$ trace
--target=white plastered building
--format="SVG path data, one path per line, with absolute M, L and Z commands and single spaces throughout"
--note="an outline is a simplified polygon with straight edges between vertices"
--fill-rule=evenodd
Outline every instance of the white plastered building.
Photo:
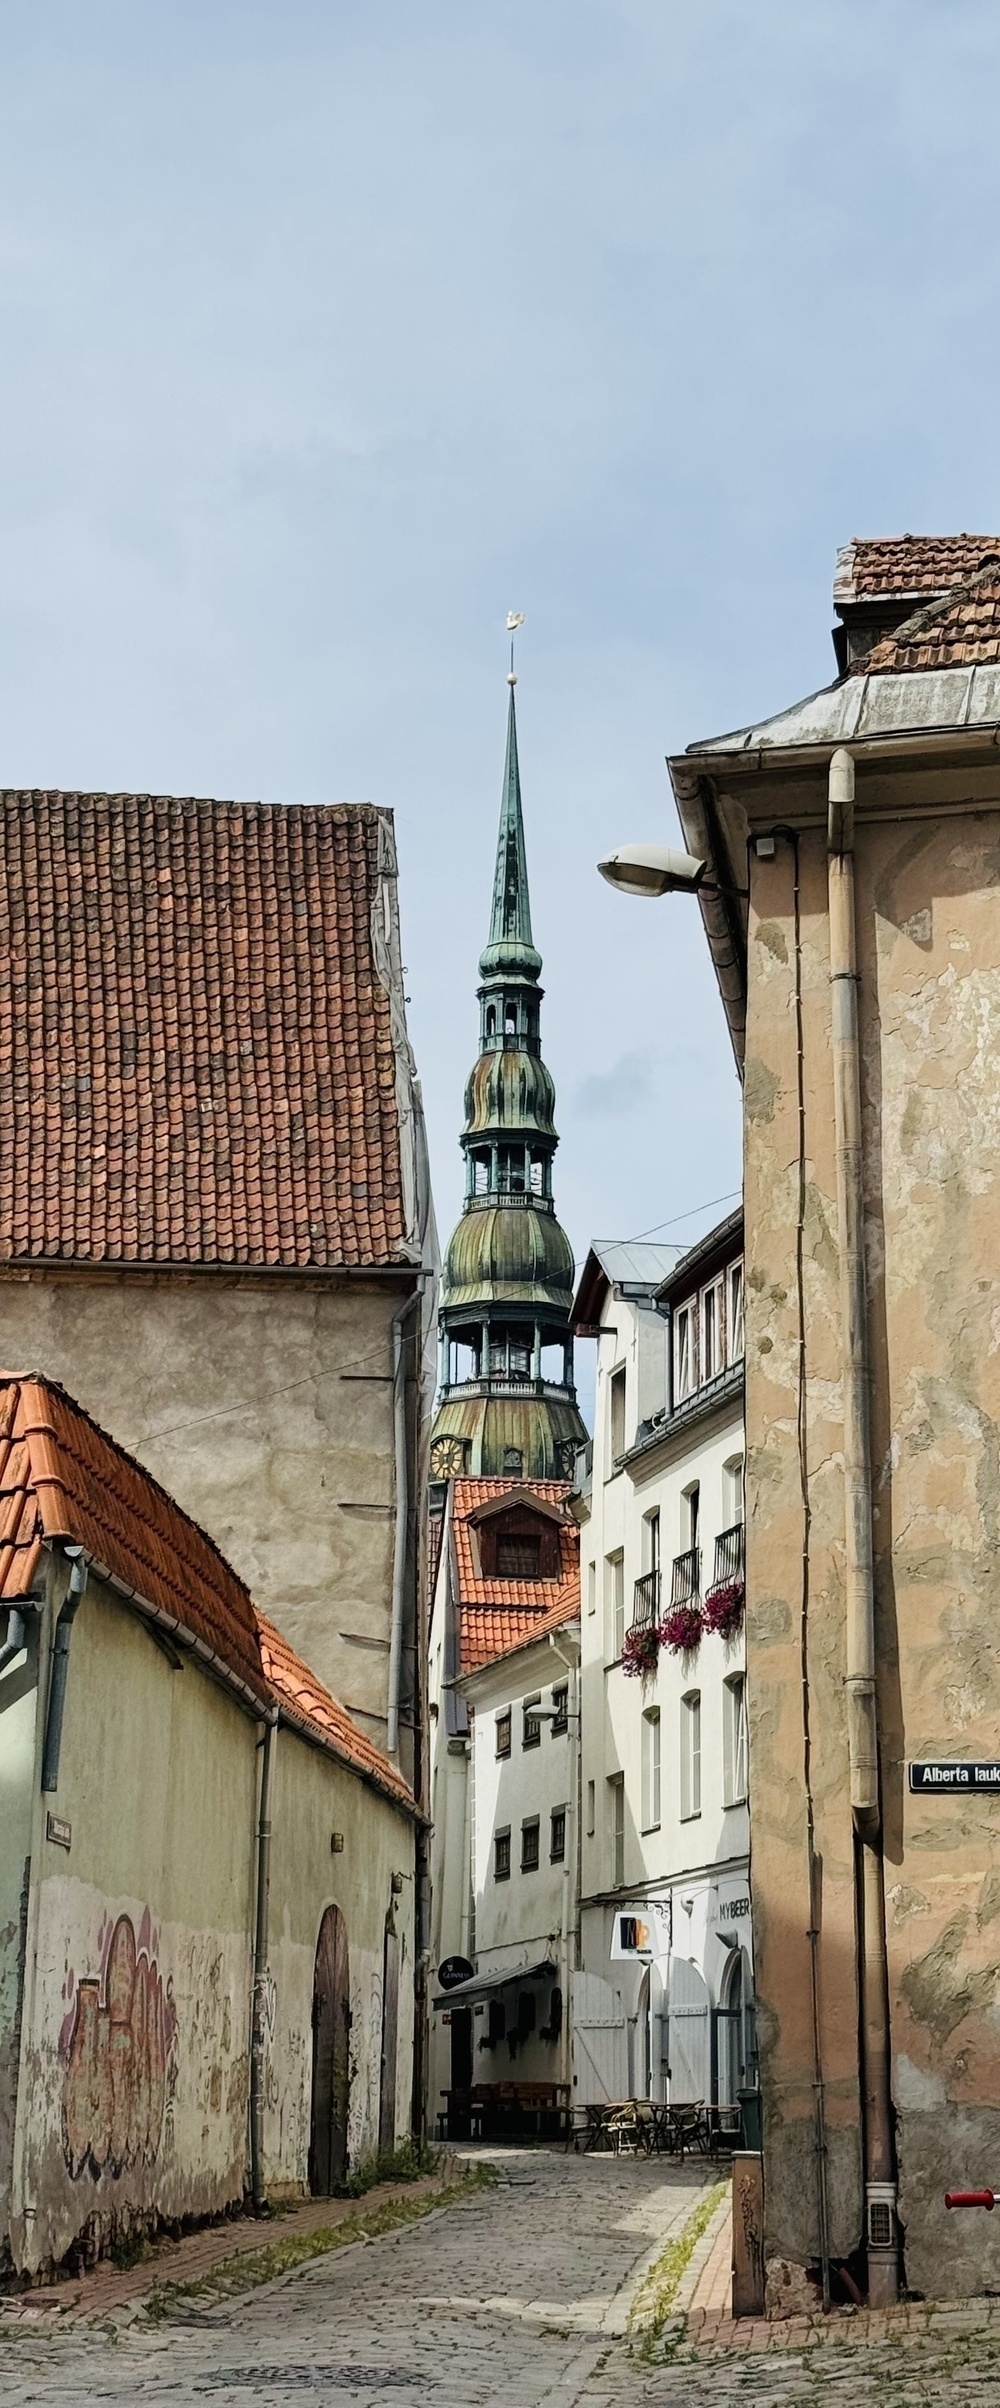
M 632 2096 L 728 2103 L 755 2086 L 743 1632 L 743 1385 L 742 1218 L 734 1215 L 678 1260 L 675 1250 L 640 1244 L 596 1244 L 587 1259 L 573 1312 L 578 1331 L 593 1336 L 598 1350 L 592 1474 L 581 1486 L 581 1716 L 580 1963 L 572 1999 L 575 2102 Z M 686 1653 L 652 1637 L 680 1608 L 701 1610 L 722 1589 L 735 1627 L 727 1637 L 707 1627 Z M 641 1918 L 648 1907 L 656 1954 L 620 1957 L 622 1912 Z M 648 1676 L 629 1675 L 624 1666 L 637 1646 L 650 1652 Z

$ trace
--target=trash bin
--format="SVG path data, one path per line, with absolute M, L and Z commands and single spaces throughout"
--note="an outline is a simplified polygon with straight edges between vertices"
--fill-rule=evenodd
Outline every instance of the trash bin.
M 762 2148 L 762 2120 L 761 2095 L 759 2089 L 740 2089 L 737 2094 L 742 2116 L 744 2149 L 759 2152 Z

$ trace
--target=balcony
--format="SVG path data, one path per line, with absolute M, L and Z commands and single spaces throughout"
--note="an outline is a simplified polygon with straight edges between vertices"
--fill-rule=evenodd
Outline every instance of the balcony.
M 635 1581 L 634 1586 L 632 1628 L 646 1627 L 658 1623 L 660 1612 L 661 1582 L 659 1568 L 654 1568 Z
M 718 1587 L 743 1577 L 745 1554 L 745 1535 L 744 1524 L 740 1522 L 717 1536 L 715 1544 L 713 1587 Z
M 671 1607 L 699 1600 L 700 1594 L 701 1550 L 695 1547 L 674 1558 L 672 1569 Z

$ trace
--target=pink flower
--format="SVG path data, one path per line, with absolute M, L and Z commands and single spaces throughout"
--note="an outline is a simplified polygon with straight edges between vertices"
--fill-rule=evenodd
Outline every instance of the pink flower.
M 717 1586 L 706 1598 L 703 1610 L 704 1627 L 726 1640 L 734 1638 L 742 1627 L 744 1615 L 745 1592 L 743 1579 L 735 1578 Z
M 703 1633 L 703 1620 L 701 1608 L 692 1600 L 672 1608 L 658 1628 L 661 1642 L 675 1653 L 684 1654 L 691 1653 L 699 1646 Z

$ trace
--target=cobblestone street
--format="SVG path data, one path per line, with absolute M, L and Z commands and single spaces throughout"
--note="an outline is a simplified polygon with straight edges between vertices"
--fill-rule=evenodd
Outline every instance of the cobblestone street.
M 0 2395 L 6 2408 L 77 2408 L 77 2404 L 144 2402 L 187 2408 L 204 2401 L 282 2408 L 306 2399 L 369 2408 L 385 2399 L 414 2408 L 624 2408 L 625 2401 L 655 2408 L 729 2408 L 752 2400 L 763 2408 L 826 2408 L 850 2401 L 852 2408 L 953 2408 L 1000 2399 L 1000 2324 L 985 2301 L 969 2309 L 933 2312 L 929 2328 L 873 2338 L 847 2324 L 821 2342 L 779 2327 L 748 2329 L 746 2346 L 694 2346 L 698 2315 L 672 2317 L 663 2344 L 672 2362 L 652 2364 L 625 2338 L 629 2307 L 648 2265 L 669 2240 L 680 2235 L 704 2191 L 703 2168 L 527 2150 L 493 2153 L 498 2185 L 403 2229 L 322 2257 L 236 2301 L 185 2306 L 167 2321 L 42 2328 L 21 2322 L 0 2337 Z M 700 2261 L 709 2272 L 720 2251 L 709 2231 L 687 2277 L 687 2298 Z

